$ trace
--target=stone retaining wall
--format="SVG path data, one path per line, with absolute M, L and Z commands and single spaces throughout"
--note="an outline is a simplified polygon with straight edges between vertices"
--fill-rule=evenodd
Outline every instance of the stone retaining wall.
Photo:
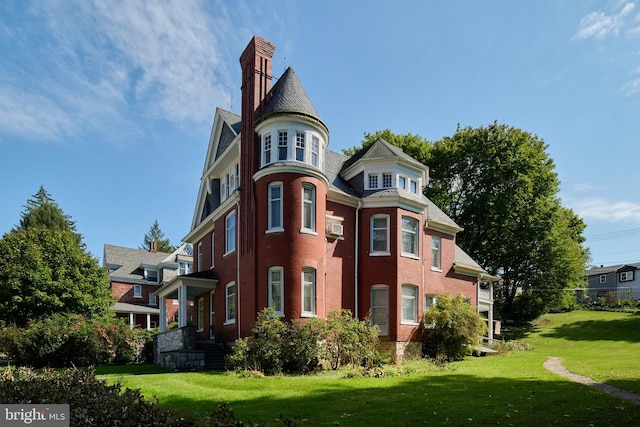
M 203 370 L 205 366 L 205 351 L 189 350 L 173 350 L 175 351 L 160 352 L 159 363 L 163 368 L 179 371 L 192 371 Z

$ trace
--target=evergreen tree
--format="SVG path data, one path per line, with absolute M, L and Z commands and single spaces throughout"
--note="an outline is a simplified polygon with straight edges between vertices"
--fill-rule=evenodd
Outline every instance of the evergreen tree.
M 157 219 L 156 219 L 153 224 L 145 235 L 143 243 L 139 248 L 142 249 L 151 250 L 151 242 L 154 241 L 156 242 L 156 250 L 159 252 L 171 253 L 177 248 L 170 244 L 169 239 L 164 239 L 164 233 L 160 228 Z
M 17 229 L 26 229 L 32 227 L 41 227 L 66 231 L 72 233 L 77 244 L 84 248 L 81 234 L 77 233 L 75 221 L 72 220 L 70 216 L 65 214 L 48 192 L 41 185 L 38 192 L 29 199 L 24 207 L 25 209 L 21 214 L 21 219 Z

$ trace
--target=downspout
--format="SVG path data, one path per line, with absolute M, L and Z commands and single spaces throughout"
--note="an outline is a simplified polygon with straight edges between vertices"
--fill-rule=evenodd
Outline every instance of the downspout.
M 358 202 L 358 206 L 355 213 L 355 243 L 354 247 L 355 272 L 354 276 L 355 282 L 355 318 L 359 320 L 359 213 L 362 203 L 360 199 Z
M 236 311 L 237 323 L 238 339 L 242 338 L 241 337 L 241 328 L 240 305 L 241 307 L 240 298 L 240 232 L 240 226 L 239 228 L 240 220 L 240 188 L 236 192 L 236 253 L 237 265 L 236 276 L 237 274 L 236 283 Z

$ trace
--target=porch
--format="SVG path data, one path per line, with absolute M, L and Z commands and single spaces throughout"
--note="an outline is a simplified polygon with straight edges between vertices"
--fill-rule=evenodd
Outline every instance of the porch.
M 173 278 L 158 289 L 155 293 L 159 299 L 159 309 L 160 313 L 159 320 L 159 327 L 161 333 L 166 331 L 167 327 L 166 299 L 178 300 L 178 328 L 183 328 L 187 326 L 188 320 L 187 314 L 189 301 L 192 301 L 199 295 L 206 292 L 214 293 L 218 280 L 217 276 L 213 270 L 207 270 L 186 275 L 180 275 Z

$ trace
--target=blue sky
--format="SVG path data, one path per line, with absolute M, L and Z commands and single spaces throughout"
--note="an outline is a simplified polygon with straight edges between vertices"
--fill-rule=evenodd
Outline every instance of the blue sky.
M 545 140 L 559 176 L 563 203 L 584 218 L 594 265 L 640 261 L 640 167 L 640 1 L 421 1 L 97 1 L 83 0 L 0 1 L 0 234 L 17 225 L 26 200 L 42 185 L 75 221 L 93 255 L 101 259 L 105 243 L 137 248 L 155 219 L 174 245 L 189 232 L 215 107 L 240 111 L 240 71 L 238 57 L 254 33 L 277 44 L 273 70 L 277 77 L 288 65 L 293 67 L 322 119 L 330 129 L 330 148 L 335 151 L 361 144 L 364 133 L 389 128 L 392 132 L 418 134 L 432 141 L 455 133 L 457 125 L 477 127 L 496 121 L 521 128 Z

